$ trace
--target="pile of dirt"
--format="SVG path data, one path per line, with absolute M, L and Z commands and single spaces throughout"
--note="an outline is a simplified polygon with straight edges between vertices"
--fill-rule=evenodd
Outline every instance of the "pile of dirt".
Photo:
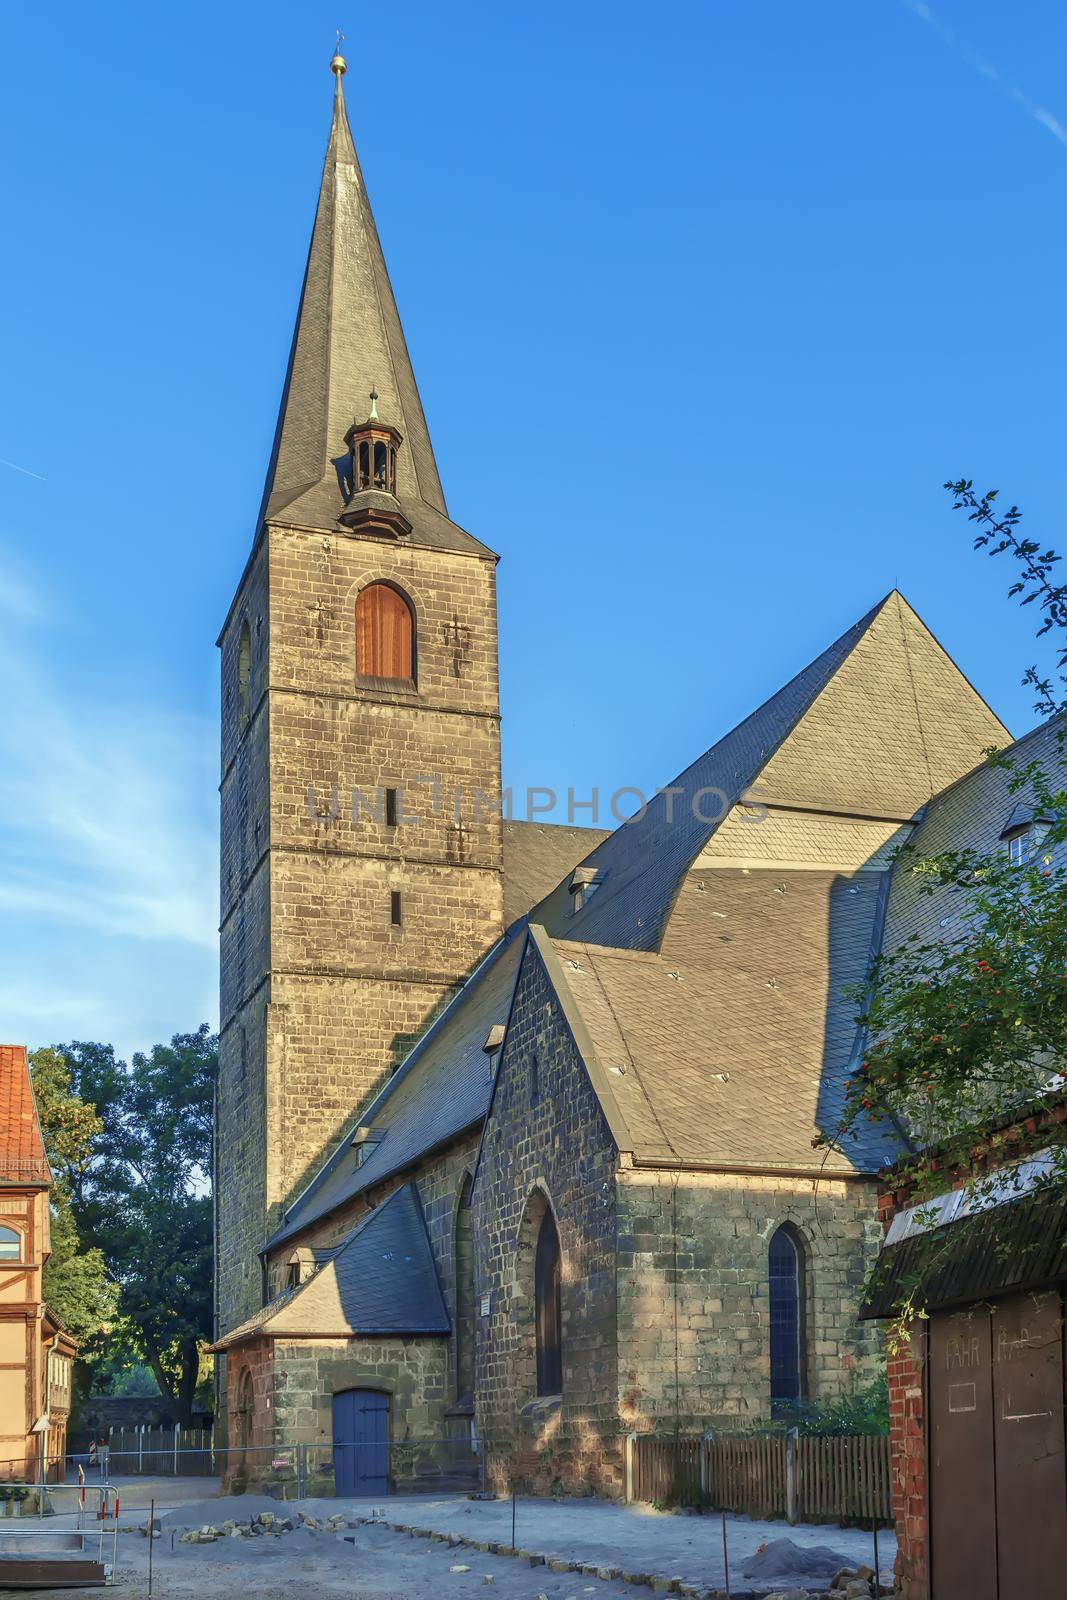
M 827 1546 L 800 1545 L 787 1537 L 782 1537 L 761 1544 L 743 1569 L 744 1577 L 765 1581 L 781 1578 L 813 1579 L 827 1582 L 848 1565 L 847 1559 Z

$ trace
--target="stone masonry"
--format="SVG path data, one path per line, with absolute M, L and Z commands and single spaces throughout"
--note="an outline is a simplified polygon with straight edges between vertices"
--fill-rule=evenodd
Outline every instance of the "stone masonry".
M 604 1117 L 537 955 L 529 946 L 519 976 L 509 1031 L 474 1187 L 474 1231 L 478 1289 L 490 1297 L 489 1316 L 479 1316 L 476 1377 L 478 1428 L 486 1443 L 492 1482 L 506 1488 L 519 1455 L 532 1450 L 542 1459 L 533 1481 L 542 1490 L 619 1492 L 622 1468 L 616 1398 L 616 1153 Z M 555 1214 L 562 1255 L 563 1392 L 561 1406 L 546 1412 L 536 1399 L 533 1307 L 533 1245 L 546 1202 Z M 536 1056 L 536 1094 L 531 1067 Z
M 502 930 L 501 836 L 494 560 L 464 553 L 408 547 L 364 536 L 271 526 L 246 575 L 223 634 L 222 929 L 222 1010 L 219 1103 L 219 1324 L 224 1328 L 257 1308 L 262 1290 L 255 1258 L 286 1201 L 298 1192 L 445 1000 Z M 418 687 L 390 689 L 356 680 L 354 597 L 377 578 L 401 586 L 415 608 Z M 239 677 L 242 628 L 251 639 L 250 713 L 243 719 Z M 400 825 L 391 828 L 380 815 L 379 790 L 399 789 Z M 403 926 L 390 925 L 390 894 L 403 895 Z
M 878 1369 L 879 1341 L 856 1320 L 867 1261 L 877 1252 L 882 1232 L 875 1218 L 875 1186 L 868 1180 L 826 1180 L 648 1171 L 624 1168 L 617 1174 L 619 1418 L 629 1431 L 669 1431 L 677 1421 L 683 1432 L 700 1432 L 708 1426 L 737 1426 L 770 1417 L 770 1391 L 768 1246 L 772 1235 L 782 1223 L 790 1224 L 804 1249 L 806 1391 L 817 1402 L 833 1400 L 872 1378 Z

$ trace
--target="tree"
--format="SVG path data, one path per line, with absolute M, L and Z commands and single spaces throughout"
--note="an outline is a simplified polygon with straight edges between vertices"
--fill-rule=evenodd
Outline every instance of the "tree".
M 111 1046 L 83 1043 L 58 1048 L 73 1065 L 74 1078 L 84 1094 L 96 1093 L 101 1125 L 88 1160 L 75 1173 L 76 1215 L 88 1239 L 101 1250 L 119 1290 L 122 1317 L 133 1336 L 136 1352 L 151 1368 L 177 1422 L 190 1424 L 202 1344 L 211 1334 L 213 1254 L 212 1209 L 210 1194 L 213 1095 L 217 1066 L 217 1039 L 204 1023 L 195 1033 L 175 1035 L 169 1045 L 157 1045 L 148 1055 L 137 1053 L 128 1068 L 116 1060 Z
M 1018 763 L 1002 751 L 986 751 L 988 761 L 1011 771 L 1009 789 L 1029 797 L 1047 820 L 1047 832 L 1030 858 L 1012 863 L 1005 852 L 960 851 L 922 859 L 905 846 L 894 869 L 916 874 L 921 891 L 932 894 L 949 885 L 957 895 L 956 935 L 923 940 L 917 935 L 878 956 L 858 1020 L 871 1040 L 860 1068 L 848 1085 L 840 1127 L 822 1142 L 841 1142 L 865 1119 L 893 1118 L 911 1137 L 915 1152 L 908 1169 L 917 1199 L 932 1196 L 970 1169 L 974 1152 L 987 1145 L 991 1120 L 1041 1101 L 1067 1084 L 1067 873 L 1057 849 L 1067 838 L 1067 793 L 1064 782 L 1064 725 L 1054 733 L 1052 761 Z M 978 528 L 974 548 L 1013 558 L 1022 570 L 1008 594 L 1043 613 L 1038 637 L 1067 628 L 1067 587 L 1053 582 L 1058 555 L 1021 535 L 1018 507 L 998 515 L 995 491 L 978 497 L 968 479 L 945 485 Z M 1037 692 L 1036 710 L 1045 717 L 1060 717 L 1067 708 L 1067 643 L 1059 647 L 1055 679 L 1029 666 L 1023 679 Z M 1053 1159 L 1039 1186 L 1067 1187 L 1067 1131 L 1059 1124 L 1048 1132 Z M 971 1179 L 977 1189 L 992 1179 Z
M 30 1069 L 47 1156 L 53 1175 L 50 1203 L 51 1254 L 43 1272 L 43 1292 L 46 1303 L 81 1346 L 83 1361 L 99 1349 L 117 1310 L 118 1290 L 109 1278 L 103 1254 L 96 1246 L 83 1247 L 75 1215 L 73 1192 L 92 1159 L 92 1146 L 102 1127 L 93 1105 L 85 1103 L 73 1090 L 71 1073 L 61 1052 L 46 1047 L 30 1053 Z

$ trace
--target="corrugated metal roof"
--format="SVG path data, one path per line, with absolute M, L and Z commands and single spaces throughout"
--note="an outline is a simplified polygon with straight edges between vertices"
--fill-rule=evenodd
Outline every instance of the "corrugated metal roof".
M 908 1296 L 927 1310 L 936 1310 L 986 1297 L 1030 1289 L 1067 1279 L 1067 1196 L 1055 1189 L 1045 1190 L 912 1235 L 882 1249 L 871 1276 L 860 1313 L 864 1319 L 895 1316 Z

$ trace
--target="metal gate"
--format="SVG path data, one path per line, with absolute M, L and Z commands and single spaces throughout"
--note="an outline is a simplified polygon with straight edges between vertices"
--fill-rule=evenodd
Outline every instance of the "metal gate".
M 333 1446 L 335 1493 L 345 1496 L 388 1494 L 388 1444 L 389 1398 L 384 1392 L 362 1389 L 354 1389 L 335 1394 L 332 1405 Z
M 983 1301 L 959 1311 L 935 1313 L 930 1317 L 929 1438 L 932 1600 L 1019 1600 L 1062 1600 L 1067 1569 L 1067 1455 L 1065 1451 L 1064 1324 L 1061 1292 L 1053 1290 Z

